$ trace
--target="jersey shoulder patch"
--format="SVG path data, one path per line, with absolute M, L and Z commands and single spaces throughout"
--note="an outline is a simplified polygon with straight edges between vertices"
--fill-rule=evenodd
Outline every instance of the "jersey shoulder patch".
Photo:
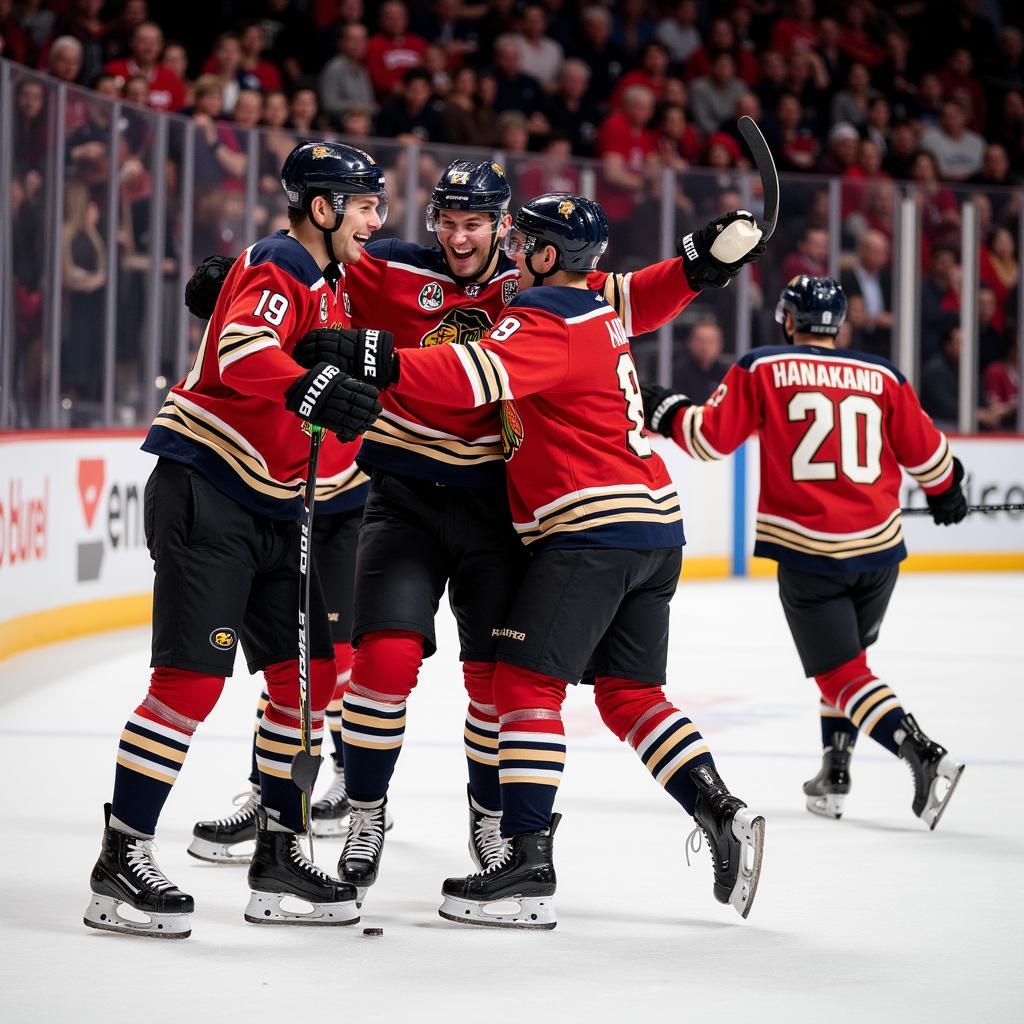
M 546 312 L 562 319 L 568 320 L 598 312 L 612 312 L 603 295 L 588 289 L 553 286 L 535 286 L 519 292 L 508 305 L 508 309 L 534 309 Z
M 269 263 L 281 269 L 294 279 L 307 287 L 312 287 L 323 277 L 323 273 L 307 250 L 295 239 L 288 235 L 286 231 L 282 230 L 257 242 L 249 250 L 249 267 Z

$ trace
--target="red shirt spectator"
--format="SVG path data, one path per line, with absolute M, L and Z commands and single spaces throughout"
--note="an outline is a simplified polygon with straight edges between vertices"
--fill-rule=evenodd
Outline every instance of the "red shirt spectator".
M 612 94 L 610 105 L 613 109 L 620 109 L 623 91 L 633 85 L 642 85 L 650 89 L 657 99 L 664 99 L 664 92 L 670 60 L 668 50 L 659 42 L 653 41 L 645 44 L 640 66 L 622 76 L 619 80 Z
M 422 64 L 423 55 L 428 45 L 427 41 L 419 36 L 407 33 L 408 16 L 405 4 L 397 0 L 388 0 L 381 6 L 379 20 L 380 32 L 370 37 L 367 43 L 365 62 L 378 99 L 387 99 L 401 82 L 406 71 Z
M 241 30 L 240 41 L 242 56 L 241 65 L 247 75 L 255 77 L 260 82 L 260 90 L 264 93 L 281 90 L 283 86 L 282 76 L 276 64 L 262 57 L 268 47 L 265 29 L 260 22 L 250 22 Z
M 12 14 L 13 4 L 8 0 L 0 0 L 0 38 L 3 42 L 2 55 L 18 63 L 29 64 L 32 50 L 30 37 L 26 34 Z
M 838 43 L 840 49 L 852 61 L 860 62 L 872 67 L 881 63 L 885 56 L 883 49 L 872 41 L 864 27 L 866 18 L 863 8 L 855 3 L 848 6 L 846 13 L 846 23 L 840 33 Z
M 814 0 L 794 0 L 791 18 L 782 18 L 775 22 L 771 35 L 770 49 L 780 53 L 787 59 L 794 49 L 814 48 L 819 40 L 819 31 L 814 19 Z
M 782 266 L 782 279 L 787 280 L 800 275 L 828 276 L 828 235 L 825 229 L 811 226 L 806 228 L 797 246 L 797 250 L 786 257 Z
M 604 172 L 600 200 L 610 221 L 621 221 L 629 218 L 633 211 L 637 194 L 643 189 L 645 168 L 658 152 L 658 143 L 655 133 L 647 128 L 654 112 L 654 96 L 645 88 L 636 86 L 623 96 L 623 109 L 608 116 L 599 128 L 596 147 L 597 153 L 604 163 Z
M 760 68 L 758 60 L 751 52 L 738 44 L 733 26 L 727 18 L 717 18 L 712 22 L 706 43 L 697 50 L 686 63 L 684 78 L 688 81 L 701 77 L 710 75 L 712 62 L 720 52 L 729 52 L 735 59 L 737 77 L 751 87 L 759 81 Z
M 149 107 L 164 111 L 177 111 L 185 105 L 185 86 L 170 69 L 159 63 L 163 47 L 163 34 L 158 26 L 150 22 L 144 22 L 135 29 L 132 38 L 132 54 L 130 58 L 112 61 L 106 66 L 105 71 L 116 79 L 120 89 L 132 77 L 140 76 L 146 78 L 150 87 Z
M 952 98 L 958 95 L 968 100 L 970 109 L 968 122 L 970 129 L 981 134 L 985 133 L 987 118 L 987 107 L 985 91 L 980 81 L 974 75 L 974 60 L 969 50 L 961 46 L 951 54 L 946 65 L 938 74 L 946 97 Z

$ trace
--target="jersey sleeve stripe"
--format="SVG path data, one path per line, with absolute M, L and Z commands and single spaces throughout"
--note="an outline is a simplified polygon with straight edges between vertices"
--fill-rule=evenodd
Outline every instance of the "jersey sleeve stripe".
M 900 513 L 897 508 L 882 522 L 862 530 L 840 533 L 836 533 L 813 530 L 791 519 L 762 512 L 757 513 L 758 522 L 770 526 L 797 533 L 804 537 L 828 543 L 847 543 L 856 539 L 877 537 L 887 530 Z
M 943 436 L 937 451 L 925 462 L 915 467 L 906 467 L 908 473 L 921 483 L 926 485 L 936 483 L 951 471 L 952 465 L 952 456 L 947 439 Z
M 684 434 L 689 451 L 696 457 L 703 461 L 713 461 L 723 457 L 707 444 L 699 430 L 699 423 L 703 416 L 703 409 L 699 406 L 691 406 L 685 410 L 683 425 Z
M 229 324 L 222 331 L 218 341 L 218 366 L 221 371 L 241 359 L 263 349 L 274 347 L 281 347 L 279 336 L 274 331 L 263 328 L 255 328 L 237 324 Z
M 631 272 L 625 275 L 612 273 L 608 276 L 602 293 L 607 301 L 613 308 L 624 325 L 627 336 L 632 337 L 633 329 L 630 301 L 630 286 Z

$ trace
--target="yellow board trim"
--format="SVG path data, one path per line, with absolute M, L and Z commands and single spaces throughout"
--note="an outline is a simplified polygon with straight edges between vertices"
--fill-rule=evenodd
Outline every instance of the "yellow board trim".
M 683 582 L 695 579 L 709 579 L 726 578 L 731 576 L 732 562 L 729 556 L 702 556 L 690 557 L 684 549 L 681 577 Z
M 146 593 L 74 604 L 25 615 L 0 623 L 0 660 L 36 647 L 89 634 L 149 624 L 151 616 L 151 593 Z

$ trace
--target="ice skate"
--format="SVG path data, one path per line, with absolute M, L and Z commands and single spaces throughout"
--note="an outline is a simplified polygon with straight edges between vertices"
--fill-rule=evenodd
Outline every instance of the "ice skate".
M 290 831 L 273 829 L 268 822 L 266 811 L 261 805 L 256 812 L 257 833 L 256 844 L 248 875 L 251 896 L 245 911 L 245 921 L 256 924 L 286 924 L 326 926 L 355 924 L 360 920 L 355 901 L 355 890 L 349 885 L 332 878 L 315 866 L 302 852 L 299 834 Z M 302 910 L 285 905 L 285 900 L 301 903 Z
M 259 802 L 259 787 L 253 787 L 249 792 L 238 794 L 233 801 L 239 810 L 229 816 L 215 820 L 197 822 L 193 829 L 193 838 L 187 851 L 191 856 L 208 862 L 222 864 L 248 864 L 252 857 L 252 846 L 242 847 L 243 843 L 253 843 L 256 838 L 256 808 Z
M 105 822 L 101 854 L 93 869 L 90 880 L 92 895 L 84 916 L 84 923 L 91 928 L 166 939 L 183 939 L 191 934 L 190 915 L 194 910 L 193 898 L 180 890 L 164 875 L 153 857 L 153 841 L 124 833 L 109 826 L 111 805 L 104 805 Z M 122 911 L 123 905 L 136 913 L 128 917 Z
M 841 818 L 846 796 L 849 792 L 851 784 L 849 766 L 852 753 L 849 734 L 842 732 L 837 732 L 832 735 L 831 746 L 824 750 L 821 768 L 814 778 L 804 783 L 803 790 L 807 797 L 806 806 L 809 811 L 819 815 L 836 819 Z
M 555 928 L 557 920 L 553 899 L 556 889 L 556 877 L 553 862 L 553 837 L 561 816 L 553 813 L 549 829 L 515 836 L 506 841 L 504 856 L 482 872 L 462 878 L 451 878 L 445 881 L 442 888 L 443 902 L 439 910 L 440 917 L 457 923 L 491 927 L 548 930 Z
M 915 790 L 912 809 L 933 831 L 943 814 L 964 770 L 964 765 L 948 754 L 945 748 L 933 741 L 922 732 L 912 715 L 905 714 L 893 736 L 899 745 L 899 757 L 908 763 L 913 773 Z
M 687 863 L 690 850 L 698 852 L 701 832 L 707 841 L 714 863 L 714 896 L 720 903 L 732 905 L 743 918 L 748 917 L 757 890 L 763 854 L 765 823 L 764 818 L 751 812 L 743 802 L 729 792 L 715 769 L 702 765 L 691 770 L 689 775 L 699 790 L 694 815 L 697 825 L 687 842 Z
M 313 835 L 320 838 L 339 838 L 344 836 L 348 830 L 346 822 L 351 808 L 347 796 L 343 766 L 333 763 L 334 777 L 328 789 L 321 798 L 312 805 L 311 816 Z M 395 824 L 389 812 L 385 812 L 384 831 L 390 831 Z
M 508 843 L 500 834 L 501 814 L 485 808 L 474 799 L 467 785 L 467 793 L 469 804 L 469 825 L 470 829 L 469 850 L 472 859 L 478 871 L 482 872 L 503 859 L 507 851 Z
M 351 807 L 348 833 L 338 866 L 339 878 L 356 888 L 356 905 L 361 907 L 367 891 L 377 880 L 384 841 L 387 814 L 386 803 L 374 808 Z

